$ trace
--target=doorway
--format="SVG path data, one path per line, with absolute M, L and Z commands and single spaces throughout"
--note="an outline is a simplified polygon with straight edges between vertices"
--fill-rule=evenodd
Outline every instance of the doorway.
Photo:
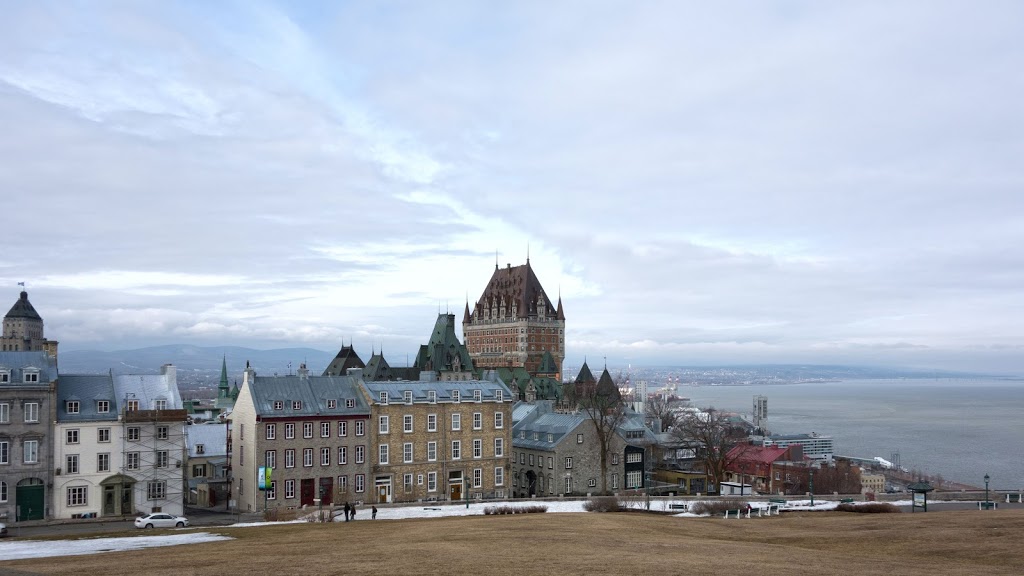
M 119 474 L 107 478 L 100 483 L 103 495 L 102 516 L 118 516 L 135 514 L 133 496 L 135 481 L 133 477 Z
M 45 499 L 44 488 L 44 484 L 42 480 L 38 478 L 30 478 L 19 481 L 16 487 L 17 521 L 36 520 L 44 519 L 45 509 L 44 505 Z
M 392 484 L 390 476 L 381 476 L 375 478 L 376 496 L 377 494 L 376 503 L 390 503 L 392 500 Z
M 461 471 L 453 471 L 449 473 L 449 486 L 450 492 L 449 494 L 451 502 L 463 499 L 463 479 Z
M 311 478 L 301 479 L 300 494 L 300 504 L 304 506 L 312 506 L 316 497 L 315 488 L 315 479 Z

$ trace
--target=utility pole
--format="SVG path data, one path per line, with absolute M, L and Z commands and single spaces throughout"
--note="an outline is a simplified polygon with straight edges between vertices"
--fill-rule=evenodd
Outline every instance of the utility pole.
M 809 470 L 809 482 L 810 500 L 810 504 L 813 508 L 814 504 L 814 485 L 813 481 L 814 475 L 814 469 L 812 466 Z

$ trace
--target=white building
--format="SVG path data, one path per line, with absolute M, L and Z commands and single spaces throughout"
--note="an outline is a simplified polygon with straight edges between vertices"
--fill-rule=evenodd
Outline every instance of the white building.
M 83 518 L 129 514 L 134 513 L 130 491 L 126 494 L 122 488 L 126 481 L 121 474 L 122 451 L 119 418 L 112 377 L 108 375 L 60 375 L 57 390 L 56 423 L 54 438 L 54 472 L 53 509 L 55 518 Z
M 798 444 L 802 446 L 804 456 L 810 458 L 831 461 L 834 454 L 833 438 L 831 436 L 821 435 L 813 432 L 809 434 L 775 435 L 753 438 L 764 447 L 776 446 L 782 448 Z

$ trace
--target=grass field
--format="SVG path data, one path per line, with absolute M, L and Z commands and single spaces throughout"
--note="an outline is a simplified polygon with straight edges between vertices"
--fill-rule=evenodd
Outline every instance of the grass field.
M 588 514 L 557 513 L 508 516 L 481 516 L 324 524 L 291 524 L 260 527 L 202 529 L 236 538 L 231 541 L 82 556 L 0 562 L 0 574 L 188 575 L 193 574 L 313 575 L 350 574 L 621 575 L 667 574 L 790 575 L 1018 575 L 1024 573 L 1024 510 L 984 513 L 969 511 L 935 513 L 871 514 L 795 512 L 776 517 L 751 519 L 684 518 L 638 513 Z

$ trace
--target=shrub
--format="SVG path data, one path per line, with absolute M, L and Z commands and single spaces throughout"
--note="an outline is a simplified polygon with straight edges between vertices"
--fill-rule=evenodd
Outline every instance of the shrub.
M 543 513 L 547 511 L 549 507 L 542 505 L 516 506 L 503 505 L 501 506 L 492 506 L 484 508 L 484 515 L 505 515 L 516 514 L 539 513 Z
M 747 503 L 742 501 L 736 499 L 730 500 L 701 500 L 690 505 L 689 510 L 691 513 L 699 515 L 722 515 L 728 510 L 746 509 Z
M 598 496 L 589 498 L 583 505 L 583 509 L 588 512 L 619 512 L 623 509 L 617 497 L 615 496 Z
M 836 511 L 844 512 L 865 513 L 901 513 L 900 508 L 890 503 L 877 503 L 859 504 L 845 503 L 837 506 Z

